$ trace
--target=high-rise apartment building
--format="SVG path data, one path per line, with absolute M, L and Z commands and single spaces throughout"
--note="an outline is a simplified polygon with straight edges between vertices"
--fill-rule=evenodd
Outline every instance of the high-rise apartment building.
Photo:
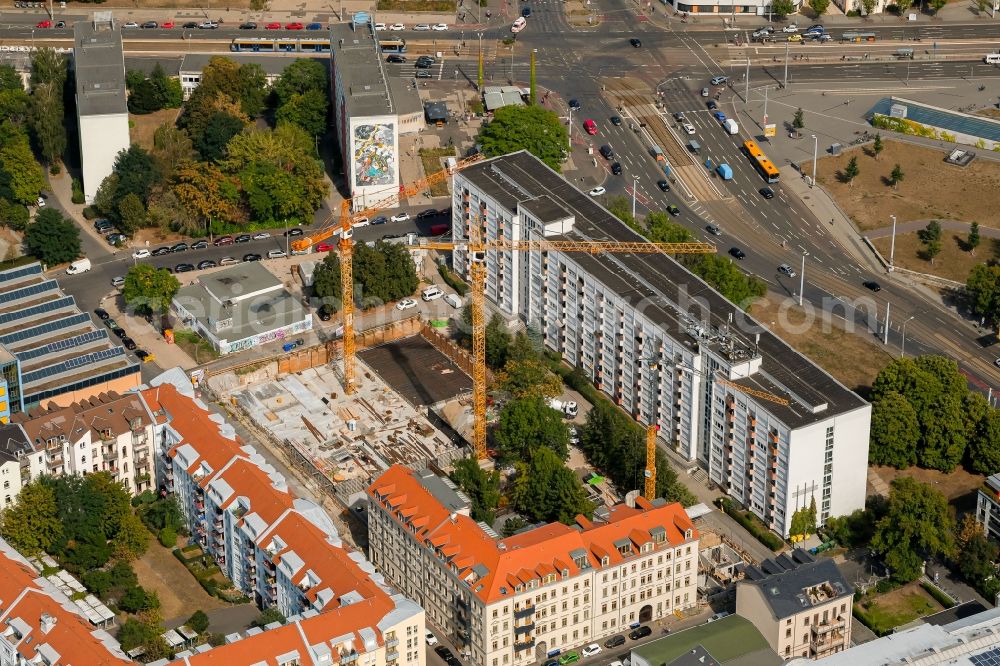
M 865 476 L 856 472 L 867 464 L 871 406 L 667 255 L 649 254 L 489 251 L 482 258 L 487 268 L 486 296 L 498 310 L 539 332 L 546 346 L 583 371 L 594 384 L 643 424 L 656 423 L 663 441 L 707 469 L 711 479 L 780 534 L 788 535 L 792 514 L 816 501 L 818 522 L 864 507 Z M 484 240 L 578 240 L 635 242 L 644 240 L 594 200 L 525 151 L 471 165 L 454 176 L 452 236 L 466 239 L 475 226 Z M 453 254 L 455 270 L 468 275 L 469 253 L 460 249 Z M 788 404 L 760 397 L 767 393 Z

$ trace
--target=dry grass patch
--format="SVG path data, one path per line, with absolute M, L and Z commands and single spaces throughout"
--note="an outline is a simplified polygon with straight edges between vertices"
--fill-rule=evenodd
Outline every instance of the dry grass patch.
M 179 111 L 178 109 L 164 109 L 153 113 L 142 115 L 129 114 L 130 126 L 130 137 L 131 143 L 135 143 L 147 150 L 152 150 L 155 131 L 162 125 L 166 123 L 172 124 L 176 121 Z
M 896 235 L 894 263 L 897 267 L 930 274 L 964 283 L 973 267 L 978 264 L 987 262 L 992 259 L 1000 258 L 1000 242 L 996 239 L 984 237 L 974 256 L 961 247 L 968 235 L 944 229 L 941 242 L 942 250 L 932 263 L 923 257 L 923 250 L 927 247 L 919 238 L 916 232 Z M 887 260 L 891 243 L 891 237 L 872 239 L 872 242 Z
M 980 225 L 1000 228 L 1000 217 L 996 216 L 997 194 L 1000 189 L 1000 164 L 980 159 L 965 168 L 950 165 L 944 162 L 945 152 L 901 142 L 884 140 L 885 149 L 876 161 L 870 151 L 870 146 L 846 151 L 839 156 L 824 158 L 818 162 L 817 181 L 828 191 L 862 231 L 890 225 L 890 215 L 896 215 L 899 223 L 912 220 L 951 219 L 967 222 L 978 221 Z M 842 182 L 839 176 L 851 158 L 857 156 L 860 173 L 851 184 Z M 901 165 L 905 179 L 894 189 L 886 182 L 896 163 Z
M 156 592 L 161 604 L 160 611 L 165 620 L 181 616 L 186 617 L 199 608 L 207 612 L 219 608 L 228 607 L 225 603 L 207 593 L 194 577 L 170 551 L 160 545 L 155 539 L 151 539 L 147 552 L 139 559 L 132 562 L 139 584 L 148 590 Z
M 953 471 L 948 473 L 935 470 L 912 467 L 901 470 L 885 466 L 870 466 L 887 484 L 900 477 L 909 477 L 926 484 L 930 485 L 943 494 L 951 501 L 961 498 L 976 490 L 984 484 L 985 476 L 968 472 L 962 467 L 958 467 Z
M 445 168 L 444 162 L 446 157 L 455 157 L 456 155 L 454 147 L 442 147 L 438 148 L 424 148 L 420 149 L 419 153 L 425 176 L 429 176 Z M 432 184 L 430 188 L 430 192 L 431 196 L 449 196 L 449 181 L 446 179 Z
M 863 394 L 867 393 L 878 372 L 893 358 L 863 329 L 850 333 L 839 326 L 839 322 L 833 323 L 816 320 L 806 327 L 806 314 L 796 306 L 787 306 L 793 302 L 786 299 L 772 300 L 773 296 L 756 302 L 751 308 L 750 314 L 798 351 L 811 359 L 848 387 Z

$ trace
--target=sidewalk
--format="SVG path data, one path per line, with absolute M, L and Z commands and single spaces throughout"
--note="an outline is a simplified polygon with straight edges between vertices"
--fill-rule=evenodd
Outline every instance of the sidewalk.
M 150 324 L 142 318 L 122 312 L 119 293 L 115 291 L 113 296 L 102 298 L 101 305 L 118 324 L 127 331 L 129 335 L 135 342 L 137 347 L 155 355 L 155 364 L 161 368 L 166 369 L 178 366 L 185 370 L 189 370 L 197 367 L 195 362 L 183 351 L 174 344 L 168 344 L 161 334 Z
M 935 219 L 940 225 L 942 230 L 959 232 L 968 234 L 971 224 L 954 220 L 942 219 Z M 925 228 L 931 220 L 913 220 L 896 225 L 896 233 L 901 234 L 919 231 Z M 871 239 L 887 237 L 894 231 L 891 226 L 870 230 L 864 235 Z M 981 237 L 1000 239 L 1000 229 L 980 226 L 979 233 Z

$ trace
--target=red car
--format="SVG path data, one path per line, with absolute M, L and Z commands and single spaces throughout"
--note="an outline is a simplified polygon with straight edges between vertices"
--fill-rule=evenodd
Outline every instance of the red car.
M 277 22 L 271 22 L 271 23 L 266 24 L 265 29 L 270 30 L 274 30 L 281 29 L 281 24 Z
M 166 29 L 171 29 L 175 27 L 175 26 L 174 22 L 170 21 L 168 21 L 161 24 L 160 25 L 161 28 Z
M 37 23 L 36 28 L 51 28 L 53 23 L 49 20 L 44 20 Z
M 598 134 L 598 129 L 596 123 L 591 119 L 586 119 L 583 123 L 583 127 L 589 135 L 594 135 Z
M 297 22 L 286 23 L 285 28 L 287 30 L 303 30 L 304 26 L 301 22 Z
M 332 250 L 335 246 L 331 244 L 325 243 L 321 243 L 316 246 L 316 252 L 328 252 Z

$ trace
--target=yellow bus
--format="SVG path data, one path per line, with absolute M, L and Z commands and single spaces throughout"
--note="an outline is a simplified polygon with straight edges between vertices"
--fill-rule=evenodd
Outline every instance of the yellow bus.
M 761 176 L 769 183 L 775 183 L 779 182 L 780 172 L 753 140 L 747 140 L 743 142 L 742 152 L 749 158 L 751 163 Z

